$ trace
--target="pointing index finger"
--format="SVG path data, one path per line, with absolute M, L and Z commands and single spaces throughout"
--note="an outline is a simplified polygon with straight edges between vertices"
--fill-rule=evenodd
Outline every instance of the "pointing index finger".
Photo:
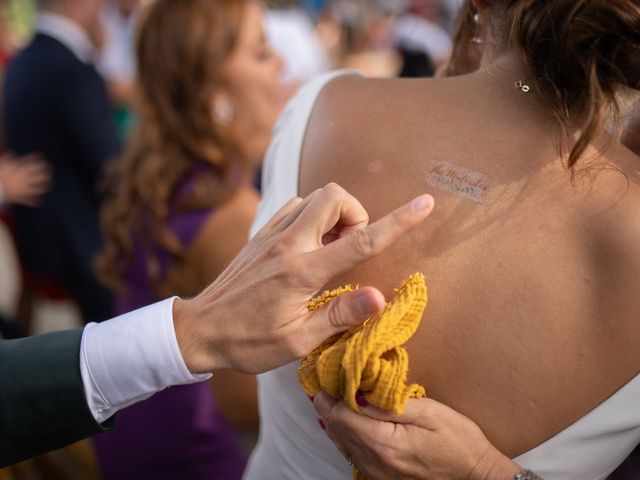
M 344 237 L 326 246 L 306 254 L 305 262 L 309 265 L 308 272 L 315 275 L 315 283 L 323 283 L 340 274 L 377 255 L 397 241 L 406 233 L 424 221 L 432 211 L 434 206 L 434 198 L 426 194 L 418 197 L 375 222 Z

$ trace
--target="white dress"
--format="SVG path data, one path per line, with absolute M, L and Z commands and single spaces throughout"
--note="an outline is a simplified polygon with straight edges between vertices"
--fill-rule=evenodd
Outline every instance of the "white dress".
M 351 478 L 351 468 L 322 430 L 311 402 L 299 386 L 296 373 L 298 361 L 259 376 L 259 389 L 261 422 L 259 442 L 251 457 L 244 480 L 347 480 Z M 521 465 L 534 471 L 546 480 L 597 480 L 606 478 L 630 453 L 640 442 L 640 374 L 592 411 L 550 439 L 515 459 Z M 302 89 L 284 112 L 276 127 L 272 144 L 267 154 L 263 174 L 264 195 L 252 231 L 252 235 L 264 225 L 275 212 L 291 198 L 298 195 L 299 162 L 305 130 L 315 102 L 324 85 L 343 72 L 336 72 L 315 79 Z

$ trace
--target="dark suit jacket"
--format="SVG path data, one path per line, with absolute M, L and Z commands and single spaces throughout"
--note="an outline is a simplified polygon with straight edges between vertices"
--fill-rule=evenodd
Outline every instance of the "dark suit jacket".
M 80 371 L 79 358 L 82 330 L 71 330 L 17 340 L 0 341 L 0 467 L 8 465 L 39 454 L 56 449 L 105 430 L 94 419 L 87 405 Z
M 121 147 L 116 131 L 104 83 L 93 66 L 81 62 L 74 54 L 58 41 L 43 34 L 37 34 L 33 40 L 9 65 L 4 85 L 3 118 L 8 149 L 17 155 L 40 151 L 51 164 L 54 172 L 52 189 L 39 208 L 19 208 L 16 212 L 16 227 L 20 249 L 28 266 L 33 270 L 67 282 L 77 296 L 84 296 L 84 286 L 95 284 L 92 263 L 101 245 L 98 184 L 106 161 L 119 155 Z M 104 300 L 87 298 L 85 302 L 88 306 Z

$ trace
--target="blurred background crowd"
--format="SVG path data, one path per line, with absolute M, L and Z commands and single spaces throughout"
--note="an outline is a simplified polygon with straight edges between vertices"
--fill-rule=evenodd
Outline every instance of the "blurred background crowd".
M 260 162 L 268 147 L 273 126 L 297 88 L 315 75 L 335 69 L 353 69 L 369 77 L 429 77 L 444 67 L 451 53 L 454 22 L 462 0 L 273 0 L 264 2 L 265 10 L 256 2 L 195 0 L 0 0 L 1 157 L 0 162 L 0 335 L 7 339 L 104 320 L 170 295 L 191 296 L 213 281 L 245 243 L 260 195 Z M 255 379 L 229 372 L 216 375 L 211 384 L 186 385 L 160 394 L 120 415 L 117 431 L 0 471 L 0 480 L 16 479 L 239 478 L 255 440 L 258 420 Z M 153 459 L 160 459 L 157 472 L 148 471 Z M 160 412 L 176 412 L 170 419 Z

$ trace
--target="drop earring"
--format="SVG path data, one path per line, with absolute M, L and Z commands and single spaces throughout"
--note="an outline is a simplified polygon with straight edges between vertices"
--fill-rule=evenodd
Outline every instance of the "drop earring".
M 474 36 L 470 39 L 471 43 L 475 44 L 476 45 L 480 45 L 484 44 L 484 39 L 479 35 L 480 29 L 480 23 L 481 17 L 479 12 L 477 12 L 473 15 L 473 19 L 475 26 L 475 32 Z
M 213 111 L 213 117 L 216 122 L 225 125 L 229 124 L 233 119 L 235 115 L 235 111 L 233 106 L 230 100 L 226 97 L 220 97 L 214 102 Z

